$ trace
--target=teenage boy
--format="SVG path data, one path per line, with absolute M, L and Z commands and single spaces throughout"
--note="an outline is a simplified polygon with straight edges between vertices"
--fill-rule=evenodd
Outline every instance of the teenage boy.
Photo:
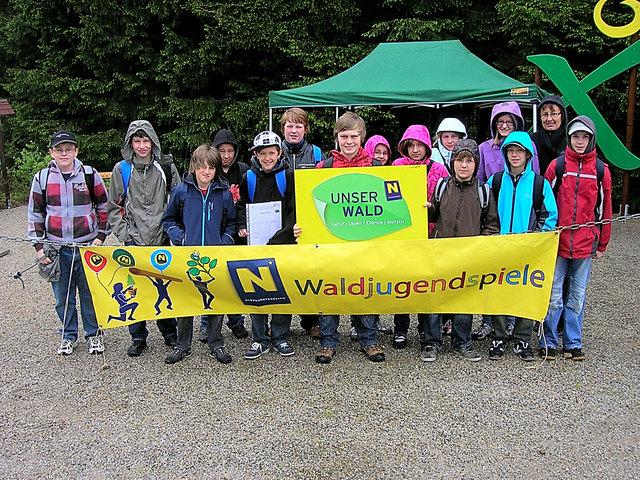
M 564 321 L 562 339 L 564 356 L 578 362 L 586 358 L 582 350 L 582 328 L 586 298 L 586 290 L 589 278 L 592 258 L 600 259 L 607 248 L 611 233 L 611 224 L 607 223 L 562 230 L 560 234 L 558 253 L 548 311 L 543 323 L 544 337 L 539 338 L 540 354 L 544 359 L 555 359 L 558 346 L 558 323 L 561 315 Z M 545 174 L 555 194 L 558 207 L 558 226 L 565 226 L 612 219 L 611 198 L 611 177 L 608 166 L 596 157 L 596 129 L 592 120 L 585 116 L 579 116 L 567 124 L 568 144 L 564 155 L 552 161 Z
M 471 139 L 459 139 L 452 150 L 451 159 L 454 176 L 439 179 L 430 203 L 428 203 L 430 221 L 437 222 L 433 237 L 448 238 L 498 234 L 499 228 L 495 202 L 489 189 L 480 183 L 476 176 L 479 163 L 478 145 Z M 472 314 L 455 314 L 452 319 L 451 344 L 452 350 L 466 360 L 475 362 L 482 358 L 472 347 L 471 334 Z M 422 342 L 424 346 L 421 353 L 421 361 L 434 362 L 442 345 L 442 326 L 441 315 L 430 314 L 424 325 Z
M 41 271 L 48 271 L 48 280 L 51 282 L 56 302 L 55 308 L 62 325 L 60 332 L 62 340 L 57 350 L 60 355 L 71 355 L 78 339 L 78 314 L 76 306 L 76 290 L 79 295 L 82 319 L 89 354 L 98 354 L 104 351 L 101 333 L 99 329 L 91 296 L 83 268 L 79 249 L 68 244 L 77 243 L 101 245 L 110 232 L 107 220 L 107 195 L 105 186 L 99 174 L 91 167 L 83 165 L 77 158 L 78 150 L 74 134 L 67 131 L 58 131 L 51 138 L 49 153 L 53 159 L 48 166 L 34 175 L 29 196 L 28 213 L 28 235 L 35 247 Z
M 221 159 L 221 168 L 218 169 L 220 178 L 225 180 L 228 184 L 235 205 L 239 198 L 239 186 L 243 174 L 248 170 L 248 165 L 239 161 L 239 149 L 235 135 L 230 130 L 222 129 L 214 137 L 213 145 L 219 152 Z M 235 338 L 240 339 L 248 337 L 248 333 L 244 325 L 244 316 L 241 314 L 227 314 L 228 320 L 226 324 L 231 331 Z M 207 327 L 207 316 L 201 316 L 200 327 L 199 340 L 204 343 L 208 342 Z M 235 244 L 242 244 L 246 243 L 245 239 L 241 239 L 234 231 L 234 240 Z
M 505 163 L 505 171 L 494 174 L 487 182 L 491 187 L 497 206 L 501 234 L 547 231 L 555 229 L 557 221 L 557 207 L 550 184 L 543 177 L 532 170 L 531 161 L 534 154 L 533 144 L 530 137 L 526 132 L 516 131 L 507 136 L 501 148 Z M 516 316 L 512 335 L 515 342 L 513 351 L 522 361 L 531 361 L 535 358 L 530 347 L 530 342 L 534 321 Z M 503 358 L 509 337 L 507 333 L 508 317 L 504 315 L 491 316 L 494 330 L 493 340 L 489 352 L 489 359 L 498 360 Z
M 366 128 L 364 120 L 353 112 L 345 112 L 336 122 L 334 129 L 334 139 L 338 142 L 339 150 L 332 150 L 328 158 L 318 163 L 317 168 L 334 168 L 367 167 L 380 164 L 378 160 L 373 160 L 361 145 L 366 135 Z M 362 352 L 373 362 L 381 362 L 385 360 L 384 351 L 376 344 L 377 322 L 377 315 L 371 314 L 369 315 L 353 315 L 352 317 Z M 338 328 L 340 315 L 320 315 L 319 320 L 321 349 L 315 356 L 316 363 L 330 363 L 335 353 L 339 339 Z
M 308 142 L 305 138 L 309 131 L 309 123 L 307 113 L 301 109 L 296 107 L 286 110 L 283 114 L 280 121 L 280 125 L 284 138 L 282 145 L 283 154 L 293 169 L 310 169 L 315 168 L 316 164 L 326 159 L 326 157 L 319 147 Z M 301 327 L 313 338 L 318 338 L 320 333 L 318 315 L 301 315 L 300 318 Z
M 136 120 L 129 125 L 121 152 L 123 160 L 115 165 L 112 173 L 108 195 L 108 211 L 109 221 L 117 238 L 127 246 L 153 246 L 168 245 L 169 241 L 162 227 L 161 221 L 167 205 L 168 195 L 172 188 L 180 183 L 180 177 L 175 166 L 168 156 L 162 156 L 158 137 L 150 122 L 143 120 Z M 126 354 L 136 358 L 146 349 L 148 332 L 145 320 L 129 325 L 132 342 Z M 173 347 L 177 341 L 176 319 L 157 319 L 157 326 L 164 338 L 165 345 Z
M 238 202 L 238 235 L 243 238 L 250 236 L 246 219 L 247 206 L 254 203 L 281 202 L 280 213 L 280 229 L 275 232 L 268 241 L 266 245 L 291 244 L 295 243 L 293 228 L 295 224 L 295 199 L 293 171 L 282 155 L 281 140 L 277 134 L 264 130 L 253 139 L 251 167 L 243 176 L 240 186 L 240 198 Z M 272 314 L 269 334 L 269 314 L 251 314 L 253 343 L 245 353 L 245 359 L 253 360 L 268 352 L 271 345 L 284 357 L 294 355 L 294 350 L 289 343 L 288 334 L 292 318 L 292 314 Z
M 172 244 L 182 246 L 234 245 L 236 212 L 232 196 L 227 184 L 220 174 L 222 170 L 221 159 L 217 149 L 211 145 L 203 144 L 194 151 L 191 157 L 188 175 L 182 184 L 173 189 L 167 209 L 162 220 L 163 227 L 170 238 Z M 193 332 L 193 316 L 177 318 L 177 343 L 173 350 L 165 359 L 165 363 L 174 364 L 191 355 L 191 348 Z M 223 337 L 221 332 L 223 315 L 207 315 L 207 341 L 210 351 L 209 355 L 224 364 L 230 363 L 233 358 L 225 351 Z

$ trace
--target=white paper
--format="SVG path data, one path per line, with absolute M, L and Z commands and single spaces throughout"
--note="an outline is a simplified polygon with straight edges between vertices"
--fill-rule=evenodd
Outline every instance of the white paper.
M 273 235 L 282 228 L 281 201 L 247 204 L 246 215 L 247 228 L 249 233 L 248 240 L 248 245 L 266 245 Z

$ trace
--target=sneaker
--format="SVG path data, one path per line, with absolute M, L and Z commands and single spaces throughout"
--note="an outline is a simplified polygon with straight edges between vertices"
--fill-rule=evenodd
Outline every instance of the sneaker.
M 320 337 L 320 326 L 316 324 L 317 325 L 313 325 L 309 331 L 309 336 L 314 339 L 319 339 Z
M 248 336 L 248 332 L 244 326 L 243 325 L 239 325 L 237 326 L 232 328 L 232 333 L 236 339 L 240 339 L 249 337 Z
M 260 343 L 256 342 L 251 344 L 250 349 L 245 352 L 244 357 L 246 359 L 253 360 L 259 358 L 263 354 L 269 352 L 269 347 L 264 348 Z
M 540 357 L 545 360 L 555 360 L 556 358 L 556 349 L 551 347 L 547 347 L 545 348 L 541 347 L 539 354 Z
M 436 360 L 437 356 L 437 352 L 436 348 L 432 345 L 425 345 L 422 349 L 420 356 L 420 359 L 425 362 L 433 362 Z
M 481 360 L 481 357 L 479 353 L 475 351 L 472 347 L 461 347 L 454 350 L 458 355 L 469 361 L 476 362 Z
M 207 327 L 203 326 L 202 325 L 199 329 L 199 333 L 198 340 L 203 343 L 207 343 L 208 341 Z
M 284 357 L 286 357 L 294 355 L 295 351 L 294 350 L 287 341 L 284 341 L 276 345 L 274 345 L 275 350 L 277 350 L 280 355 Z
M 443 325 L 442 332 L 443 335 L 451 335 L 452 331 L 452 322 L 451 320 L 447 320 Z
M 377 325 L 377 331 L 387 335 L 391 335 L 393 333 L 393 329 L 389 326 L 383 325 L 380 320 L 378 320 Z
M 477 340 L 482 340 L 486 338 L 491 334 L 492 330 L 492 326 L 487 323 L 482 322 L 478 328 L 473 332 L 471 334 L 472 339 Z
M 528 342 L 518 341 L 513 348 L 514 353 L 523 361 L 534 361 L 534 356 L 531 350 L 530 346 Z
M 396 332 L 394 335 L 392 346 L 397 349 L 403 349 L 407 347 L 406 333 L 400 332 Z
M 386 359 L 383 351 L 377 344 L 366 346 L 360 349 L 363 353 L 367 355 L 368 359 L 373 362 L 382 362 Z
M 505 345 L 503 341 L 499 340 L 493 340 L 489 352 L 489 360 L 499 360 L 503 358 L 505 351 Z
M 140 356 L 143 351 L 143 350 L 147 348 L 147 344 L 146 341 L 142 340 L 134 340 L 131 346 L 129 347 L 127 351 L 127 355 L 131 357 L 136 357 Z
M 506 334 L 508 338 L 512 338 L 513 336 L 514 329 L 515 325 L 510 323 L 508 323 L 505 330 L 505 334 Z
M 326 364 L 330 363 L 332 359 L 335 354 L 336 349 L 331 347 L 322 347 L 320 351 L 316 354 L 315 359 L 316 363 Z
M 178 362 L 191 355 L 191 350 L 184 350 L 175 346 L 174 348 L 167 356 L 164 360 L 165 364 L 174 364 Z
M 563 349 L 563 353 L 565 358 L 570 359 L 576 361 L 581 361 L 585 360 L 585 356 L 580 348 L 575 348 L 571 349 Z
M 62 355 L 71 355 L 75 346 L 75 342 L 72 341 L 67 339 L 63 339 L 60 345 L 57 349 L 57 354 Z
M 358 341 L 359 337 L 355 327 L 351 327 L 351 328 L 349 336 L 352 341 Z
M 214 350 L 209 353 L 209 357 L 215 358 L 219 362 L 223 364 L 229 364 L 232 360 L 231 355 L 226 352 L 224 346 L 223 346 L 212 349 Z
M 104 351 L 104 347 L 101 335 L 97 335 L 93 337 L 89 337 L 89 341 L 88 354 L 102 354 Z

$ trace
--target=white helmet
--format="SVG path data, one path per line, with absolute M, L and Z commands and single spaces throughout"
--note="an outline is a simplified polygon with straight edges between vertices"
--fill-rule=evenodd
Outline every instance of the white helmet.
M 465 125 L 458 118 L 449 117 L 442 120 L 438 127 L 436 132 L 436 136 L 438 136 L 443 132 L 454 132 L 463 134 L 462 138 L 467 138 L 467 133 Z
M 281 140 L 279 136 L 275 133 L 270 131 L 264 131 L 256 135 L 253 141 L 253 146 L 248 151 L 253 151 L 260 147 L 275 146 L 279 149 L 281 149 Z

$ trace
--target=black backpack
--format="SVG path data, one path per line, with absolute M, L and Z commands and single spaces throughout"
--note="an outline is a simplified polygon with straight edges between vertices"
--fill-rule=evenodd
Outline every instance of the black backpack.
M 601 193 L 602 189 L 602 181 L 604 177 L 605 169 L 605 165 L 603 161 L 596 157 L 596 169 L 597 175 L 598 195 L 595 210 L 594 209 L 595 217 L 595 221 L 599 221 L 602 217 L 600 208 L 599 207 L 602 202 L 602 197 Z M 556 159 L 555 178 L 552 188 L 555 196 L 557 197 L 558 192 L 563 180 L 565 165 L 565 156 L 564 154 Z

